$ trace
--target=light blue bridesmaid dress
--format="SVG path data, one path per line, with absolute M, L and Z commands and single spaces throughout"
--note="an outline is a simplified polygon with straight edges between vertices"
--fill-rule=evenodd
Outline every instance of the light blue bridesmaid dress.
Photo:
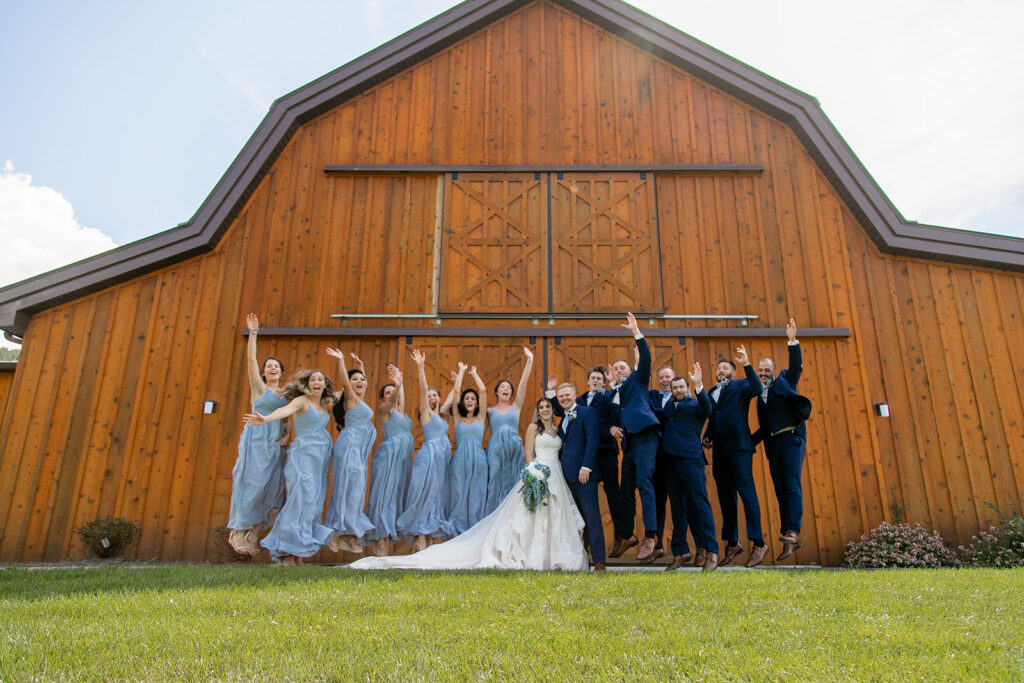
M 352 535 L 358 538 L 373 530 L 374 526 L 364 512 L 367 482 L 367 464 L 376 436 L 376 430 L 372 423 L 373 410 L 361 399 L 356 406 L 345 413 L 345 426 L 339 435 L 333 450 L 333 488 L 324 521 L 325 525 L 334 529 L 336 535 Z
M 412 419 L 394 408 L 384 426 L 384 438 L 374 454 L 371 464 L 370 491 L 366 511 L 367 516 L 375 528 L 359 539 L 360 544 L 369 545 L 381 538 L 400 539 L 397 527 L 397 519 L 404 509 L 404 502 L 409 480 L 415 442 L 411 433 Z
M 244 530 L 263 525 L 272 509 L 281 507 L 284 498 L 283 449 L 279 442 L 284 426 L 283 420 L 260 425 L 247 425 L 243 428 L 238 447 L 238 456 L 232 472 L 233 484 L 227 528 L 234 530 Z M 266 416 L 288 402 L 269 388 L 251 404 L 253 411 Z
M 313 555 L 330 540 L 334 530 L 321 524 L 320 520 L 327 491 L 325 464 L 329 462 L 331 453 L 331 437 L 325 428 L 331 415 L 329 409 L 320 412 L 310 407 L 306 412 L 293 418 L 295 438 L 289 446 L 284 468 L 284 477 L 287 490 L 287 497 L 270 533 L 260 542 L 276 558 L 289 555 L 304 557 Z
M 415 456 L 405 500 L 405 509 L 397 520 L 398 531 L 404 538 L 411 540 L 420 535 L 431 535 L 435 537 L 451 537 L 455 532 L 445 516 L 445 491 L 448 462 L 451 455 L 451 444 L 448 437 L 448 423 L 435 413 L 423 426 L 424 443 Z
M 491 435 L 487 448 L 488 482 L 485 515 L 493 511 L 518 482 L 525 462 L 523 443 L 519 433 L 519 414 L 514 408 L 503 414 L 491 409 L 489 411 L 489 423 Z
M 447 484 L 446 505 L 446 515 L 456 534 L 462 534 L 485 516 L 484 512 L 486 503 L 488 474 L 487 454 L 482 445 L 484 430 L 484 422 L 478 418 L 469 424 L 460 419 L 456 421 L 455 431 L 456 447 L 450 460 Z

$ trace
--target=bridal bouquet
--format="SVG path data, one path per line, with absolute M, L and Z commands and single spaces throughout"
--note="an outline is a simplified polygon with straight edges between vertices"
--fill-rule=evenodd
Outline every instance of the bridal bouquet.
M 551 473 L 550 467 L 533 460 L 522 469 L 520 476 L 524 504 L 530 512 L 535 512 L 539 505 L 547 505 L 545 499 L 549 492 L 548 479 Z

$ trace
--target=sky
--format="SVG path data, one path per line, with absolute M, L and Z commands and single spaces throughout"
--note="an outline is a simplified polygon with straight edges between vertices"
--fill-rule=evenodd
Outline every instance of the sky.
M 276 99 L 457 4 L 449 0 L 246 0 L 181 0 L 171 3 L 106 0 L 95 2 L 0 0 L 0 244 L 0 287 L 190 220 Z M 904 217 L 928 224 L 1024 237 L 1024 2 L 1013 0 L 893 0 L 850 3 L 792 0 L 736 0 L 720 3 L 679 0 L 636 0 L 635 6 L 779 80 L 815 96 L 836 128 Z

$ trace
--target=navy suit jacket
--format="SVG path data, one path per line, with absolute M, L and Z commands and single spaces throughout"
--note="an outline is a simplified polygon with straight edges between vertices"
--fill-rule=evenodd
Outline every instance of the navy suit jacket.
M 744 366 L 746 380 L 733 379 L 721 389 L 717 400 L 712 398 L 713 409 L 704 435 L 710 438 L 716 451 L 737 451 L 754 452 L 748 417 L 750 400 L 756 396 L 760 396 L 761 385 L 755 370 L 750 364 Z
M 598 419 L 599 437 L 599 444 L 602 449 L 617 451 L 618 447 L 614 437 L 609 432 L 614 423 L 610 403 L 612 392 L 602 389 L 599 393 L 595 394 L 589 406 L 587 404 L 588 392 L 576 398 L 576 405 L 588 407 L 596 413 Z M 556 414 L 563 415 L 560 405 L 553 403 L 556 407 Z
M 704 459 L 701 443 L 701 431 L 712 410 L 711 399 L 703 388 L 693 399 L 676 402 L 674 398 L 670 399 L 664 410 L 665 420 L 663 428 L 662 449 L 667 454 L 678 458 Z
M 642 337 L 636 341 L 639 352 L 639 362 L 637 368 L 617 389 L 619 411 L 618 420 L 627 433 L 637 434 L 660 423 L 653 410 L 648 387 L 650 383 L 652 359 L 646 339 Z
M 757 411 L 760 427 L 751 437 L 755 446 L 766 437 L 787 427 L 794 426 L 797 433 L 806 439 L 806 428 L 804 422 L 809 417 L 811 409 L 811 401 L 797 392 L 797 385 L 802 373 L 802 353 L 799 344 L 788 345 L 789 369 L 783 369 L 773 381 L 768 391 L 767 403 L 758 396 L 757 403 Z
M 563 473 L 568 483 L 578 483 L 581 466 L 590 468 L 590 481 L 601 481 L 600 472 L 597 466 L 597 456 L 599 443 L 598 420 L 596 412 L 590 407 L 577 405 L 575 419 L 563 418 L 559 426 L 559 434 L 563 441 L 560 456 Z

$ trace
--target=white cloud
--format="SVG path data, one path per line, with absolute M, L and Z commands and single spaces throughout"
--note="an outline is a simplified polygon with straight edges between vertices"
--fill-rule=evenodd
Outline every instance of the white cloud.
M 1 287 L 116 247 L 114 241 L 99 230 L 81 226 L 75 217 L 73 208 L 69 200 L 51 187 L 32 185 L 32 176 L 26 173 L 15 172 L 12 162 L 8 160 L 0 173 L 0 284 Z

